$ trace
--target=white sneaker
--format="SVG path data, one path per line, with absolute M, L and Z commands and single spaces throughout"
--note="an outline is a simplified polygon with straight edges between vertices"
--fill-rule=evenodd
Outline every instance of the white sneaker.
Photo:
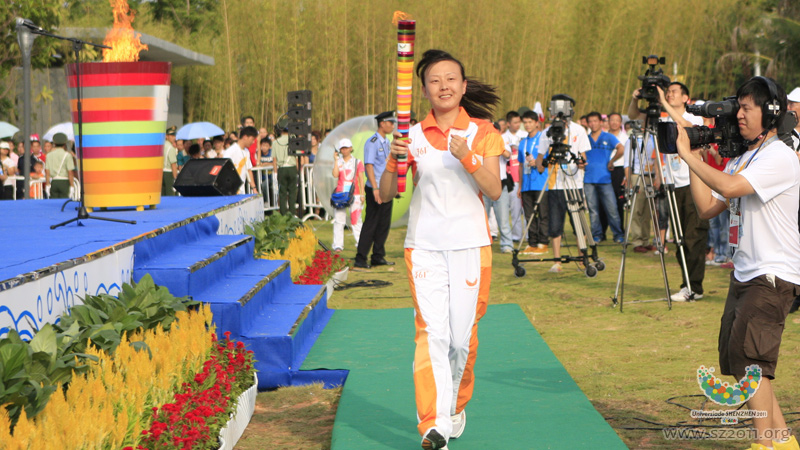
M 562 266 L 560 262 L 558 262 L 554 264 L 553 265 L 548 271 L 550 273 L 561 273 L 562 271 Z
M 466 414 L 464 409 L 460 414 L 452 415 L 451 418 L 453 429 L 451 434 L 450 439 L 456 439 L 461 436 L 464 430 L 466 423 Z
M 687 287 L 683 287 L 680 291 L 674 294 L 670 297 L 672 301 L 679 302 L 686 302 L 694 300 L 698 300 L 703 298 L 702 294 L 695 293 L 691 293 Z

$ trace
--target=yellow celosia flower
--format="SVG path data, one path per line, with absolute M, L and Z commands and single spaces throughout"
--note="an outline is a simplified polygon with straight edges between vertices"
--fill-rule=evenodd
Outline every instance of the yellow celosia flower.
M 10 422 L 5 408 L 0 408 L 0 450 L 60 449 L 118 449 L 126 445 L 137 446 L 142 430 L 150 427 L 152 407 L 159 407 L 172 400 L 175 390 L 194 373 L 199 371 L 211 350 L 212 316 L 209 305 L 204 305 L 195 312 L 179 312 L 169 333 L 158 328 L 124 338 L 112 356 L 90 346 L 85 352 L 98 358 L 85 376 L 75 375 L 71 381 L 66 396 L 60 387 L 53 393 L 44 410 L 30 421 L 23 411 L 12 436 L 9 432 Z M 136 351 L 131 342 L 143 341 L 151 351 Z

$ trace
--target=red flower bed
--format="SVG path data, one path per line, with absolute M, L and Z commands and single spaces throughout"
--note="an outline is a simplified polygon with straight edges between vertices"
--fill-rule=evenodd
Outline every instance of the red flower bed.
M 332 274 L 345 268 L 347 264 L 344 258 L 340 255 L 336 253 L 328 251 L 318 250 L 315 254 L 313 261 L 309 264 L 299 278 L 297 284 L 306 285 L 318 285 L 325 284 Z
M 225 332 L 225 339 L 217 342 L 216 335 L 211 336 L 213 342 L 210 358 L 204 363 L 202 371 L 194 376 L 191 382 L 183 383 L 180 392 L 174 395 L 175 401 L 153 409 L 152 423 L 149 430 L 144 430 L 142 443 L 135 448 L 139 450 L 160 449 L 219 449 L 218 435 L 221 429 L 227 424 L 234 407 L 234 400 L 254 383 L 253 352 L 245 349 L 243 342 L 234 342 L 229 339 L 231 332 Z M 133 450 L 133 447 L 127 447 L 123 450 Z

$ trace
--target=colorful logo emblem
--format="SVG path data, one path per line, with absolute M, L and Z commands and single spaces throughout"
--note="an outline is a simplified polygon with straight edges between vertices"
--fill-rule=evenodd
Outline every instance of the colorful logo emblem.
M 701 391 L 711 400 L 719 405 L 728 406 L 737 406 L 742 404 L 749 400 L 755 393 L 759 387 L 762 376 L 762 369 L 756 364 L 745 367 L 746 374 L 740 381 L 732 386 L 727 382 L 723 382 L 712 374 L 716 370 L 712 367 L 706 368 L 702 365 L 697 371 L 697 378 Z

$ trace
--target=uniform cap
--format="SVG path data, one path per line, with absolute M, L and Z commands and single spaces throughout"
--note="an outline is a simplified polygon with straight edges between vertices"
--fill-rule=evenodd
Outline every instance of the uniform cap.
M 177 129 L 177 127 L 176 126 L 172 126 L 166 129 L 166 135 L 176 135 Z
M 66 145 L 68 140 L 68 138 L 66 134 L 62 133 L 56 133 L 53 137 L 53 141 L 52 141 L 54 145 Z
M 380 123 L 380 122 L 385 121 L 390 121 L 394 122 L 395 120 L 394 115 L 394 111 L 388 111 L 380 113 L 376 116 L 375 117 L 376 121 Z
M 800 87 L 797 87 L 791 91 L 787 97 L 788 101 L 800 103 Z

